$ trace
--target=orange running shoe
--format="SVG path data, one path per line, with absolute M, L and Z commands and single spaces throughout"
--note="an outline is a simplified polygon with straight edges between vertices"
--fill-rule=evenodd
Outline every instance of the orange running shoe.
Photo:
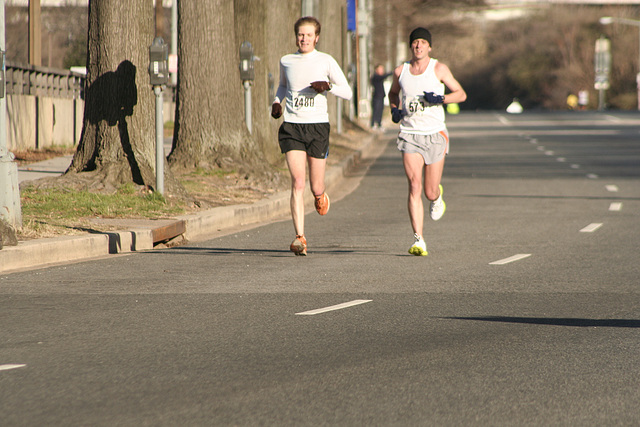
M 327 194 L 323 192 L 323 194 L 319 196 L 315 196 L 315 207 L 317 212 L 321 215 L 325 215 L 328 213 L 330 206 L 330 200 Z
M 307 243 L 306 239 L 304 235 L 296 235 L 296 239 L 292 242 L 290 246 L 290 250 L 297 256 L 306 256 L 307 254 Z

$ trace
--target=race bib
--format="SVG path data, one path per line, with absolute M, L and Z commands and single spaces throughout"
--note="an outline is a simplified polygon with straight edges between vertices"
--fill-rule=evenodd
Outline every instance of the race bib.
M 421 97 L 416 97 L 408 102 L 407 106 L 407 110 L 410 115 L 421 115 L 425 110 L 427 106 L 427 104 L 425 100 Z
M 315 109 L 315 94 L 310 94 L 299 92 L 292 92 L 292 106 L 295 111 L 311 111 Z

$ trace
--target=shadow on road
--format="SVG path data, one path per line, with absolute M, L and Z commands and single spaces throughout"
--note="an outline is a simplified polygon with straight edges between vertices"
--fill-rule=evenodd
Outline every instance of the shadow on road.
M 240 254 L 259 255 L 270 255 L 274 257 L 295 257 L 289 249 L 268 249 L 246 248 L 221 248 L 184 246 L 182 247 L 175 247 L 168 250 L 157 250 L 150 253 L 155 254 L 174 254 L 178 251 L 190 255 L 200 254 L 205 255 L 236 255 Z M 379 251 L 373 250 L 353 249 L 345 248 L 334 248 L 318 246 L 308 250 L 310 254 L 353 254 L 364 253 L 368 254 L 375 253 L 379 253 Z
M 564 326 L 579 327 L 606 327 L 629 328 L 640 328 L 640 320 L 626 319 L 592 319 L 570 318 L 554 318 L 532 317 L 516 317 L 494 316 L 485 316 L 481 317 L 444 317 L 440 319 L 481 321 L 542 325 Z

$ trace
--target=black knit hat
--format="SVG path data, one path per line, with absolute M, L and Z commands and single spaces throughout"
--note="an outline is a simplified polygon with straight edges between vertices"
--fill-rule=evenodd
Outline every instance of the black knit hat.
M 418 27 L 411 32 L 410 37 L 410 45 L 412 44 L 414 40 L 418 39 L 422 39 L 426 40 L 429 44 L 429 46 L 432 46 L 431 41 L 431 33 L 427 29 L 422 27 Z

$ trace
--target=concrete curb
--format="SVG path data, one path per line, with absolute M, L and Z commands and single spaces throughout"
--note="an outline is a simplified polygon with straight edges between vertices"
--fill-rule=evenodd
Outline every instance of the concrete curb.
M 0 252 L 0 273 L 10 272 L 19 270 L 40 268 L 60 263 L 74 262 L 116 254 L 152 250 L 154 246 L 154 232 L 162 228 L 151 225 L 147 228 L 142 227 L 131 230 L 49 238 L 20 242 L 15 246 L 5 246 Z M 289 213 L 289 191 L 283 191 L 255 203 L 221 207 L 215 208 L 195 214 L 178 217 L 177 222 L 184 222 L 184 237 L 189 240 L 203 239 L 207 236 L 234 227 L 249 225 L 286 217 Z M 327 168 L 325 182 L 328 189 L 335 187 L 355 164 L 363 157 L 363 153 L 369 153 L 376 135 L 369 135 L 362 148 L 337 165 Z M 307 202 L 312 203 L 312 198 L 309 194 Z

